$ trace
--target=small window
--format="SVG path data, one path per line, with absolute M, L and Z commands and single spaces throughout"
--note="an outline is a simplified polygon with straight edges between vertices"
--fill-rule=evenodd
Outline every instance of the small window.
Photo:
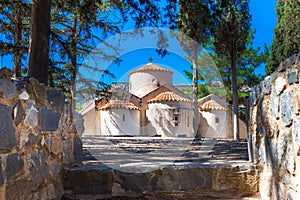
M 216 117 L 215 119 L 215 123 L 219 123 L 219 117 Z
M 123 121 L 125 121 L 125 114 L 123 114 Z
M 163 127 L 163 118 L 161 117 L 159 117 L 159 126 L 162 127 Z
M 187 127 L 189 127 L 189 123 L 190 119 L 189 121 L 189 115 L 187 118 Z
M 174 119 L 176 121 L 178 121 L 178 116 L 175 116 Z

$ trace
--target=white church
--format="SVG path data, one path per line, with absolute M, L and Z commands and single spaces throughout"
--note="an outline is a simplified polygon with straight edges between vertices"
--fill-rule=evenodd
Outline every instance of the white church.
M 173 137 L 194 137 L 196 132 L 193 127 L 193 115 L 192 98 L 172 85 L 172 71 L 161 67 L 151 62 L 129 73 L 129 91 L 119 88 L 111 87 L 111 95 L 110 99 L 104 98 L 99 101 L 92 101 L 80 111 L 84 119 L 84 135 L 115 136 L 150 136 Z M 226 102 L 215 95 L 210 95 L 199 100 L 199 112 L 200 116 L 198 129 L 201 137 L 226 138 L 233 138 L 232 131 L 232 127 L 231 112 Z M 241 138 L 245 138 L 247 134 L 245 125 L 242 121 L 240 124 L 240 132 Z

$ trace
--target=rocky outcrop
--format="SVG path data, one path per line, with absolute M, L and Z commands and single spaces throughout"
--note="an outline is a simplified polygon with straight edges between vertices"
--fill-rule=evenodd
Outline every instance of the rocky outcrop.
M 45 86 L 33 78 L 15 79 L 10 78 L 13 74 L 9 69 L 3 68 L 0 71 L 0 199 L 6 200 L 13 199 L 31 200 L 46 199 L 60 199 L 63 193 L 62 180 L 62 170 L 65 165 L 74 162 L 80 152 L 81 147 L 78 143 L 78 135 L 72 130 L 73 125 L 69 105 L 65 102 L 65 98 L 63 94 L 56 90 Z
M 250 138 L 253 142 L 251 147 L 252 151 L 252 156 L 255 162 L 261 165 L 261 170 L 260 191 L 262 199 L 282 200 L 283 199 L 296 200 L 300 199 L 300 115 L 300 86 L 299 82 L 300 58 L 300 54 L 294 55 L 282 63 L 277 71 L 270 76 L 266 77 L 262 83 L 253 88 L 251 96 L 251 114 L 250 119 L 251 121 L 249 129 L 250 133 Z

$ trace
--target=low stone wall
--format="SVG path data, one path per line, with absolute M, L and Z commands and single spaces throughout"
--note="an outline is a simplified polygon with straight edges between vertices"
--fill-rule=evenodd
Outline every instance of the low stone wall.
M 299 82 L 300 66 L 300 54 L 294 55 L 282 63 L 277 71 L 270 76 L 266 77 L 262 83 L 253 88 L 251 96 L 251 111 L 249 133 L 250 131 L 250 140 L 253 144 L 251 149 L 254 162 L 259 163 L 261 167 L 261 172 L 260 191 L 262 199 L 270 199 L 274 200 L 279 199 L 300 199 L 300 109 L 300 86 Z
M 142 169 L 142 164 L 132 165 L 125 171 L 113 169 L 101 163 L 91 163 L 86 165 L 70 166 L 64 168 L 64 182 L 65 194 L 63 199 L 68 200 L 83 199 L 87 200 L 106 199 L 175 199 L 179 200 L 189 199 L 193 200 L 204 199 L 236 199 L 251 198 L 256 199 L 258 192 L 258 184 L 259 178 L 257 166 L 249 162 L 210 163 L 201 163 L 197 162 L 187 163 L 177 163 L 157 169 L 157 166 L 153 166 L 155 170 L 141 173 L 133 173 Z M 151 165 L 144 166 L 148 169 Z
M 32 78 L 19 80 L 11 79 L 12 72 L 3 67 L 0 71 L 0 199 L 10 200 L 19 200 L 60 199 L 63 194 L 62 177 L 62 169 L 64 165 L 71 163 L 79 159 L 81 150 L 81 141 L 73 129 L 71 112 L 62 93 L 54 89 L 49 88 L 41 84 L 35 79 Z

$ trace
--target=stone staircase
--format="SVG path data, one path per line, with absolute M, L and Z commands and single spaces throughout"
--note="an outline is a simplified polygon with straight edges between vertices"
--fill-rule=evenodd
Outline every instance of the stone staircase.
M 258 167 L 248 161 L 247 141 L 243 140 L 239 141 L 229 140 L 203 139 L 196 141 L 186 138 L 170 138 L 166 139 L 149 137 L 122 137 L 104 137 L 87 136 L 82 137 L 84 154 L 81 163 L 65 167 L 63 172 L 65 193 L 62 199 L 67 200 L 84 199 L 88 200 L 105 199 L 258 199 Z

